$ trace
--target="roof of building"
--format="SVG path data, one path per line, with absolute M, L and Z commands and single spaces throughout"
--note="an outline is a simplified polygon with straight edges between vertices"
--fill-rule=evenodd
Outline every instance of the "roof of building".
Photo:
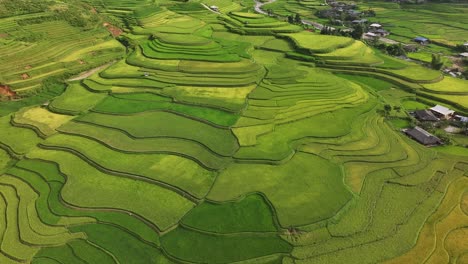
M 364 35 L 372 37 L 376 37 L 377 35 L 376 34 L 371 32 L 368 32 Z
M 429 40 L 429 39 L 423 37 L 417 36 L 419 37 L 414 38 L 414 41 L 421 42 L 425 42 Z
M 211 9 L 218 9 L 218 7 L 214 5 L 210 6 Z
M 374 32 L 381 33 L 389 33 L 389 32 L 383 29 L 378 29 Z
M 440 105 L 437 105 L 429 109 L 432 110 L 434 112 L 438 113 L 445 116 L 454 114 L 456 112 L 452 110 L 450 110 L 450 109 Z
M 363 23 L 367 22 L 367 19 L 361 19 L 357 20 L 353 20 L 352 23 Z
M 415 117 L 419 120 L 426 121 L 437 121 L 438 119 L 431 111 L 427 110 L 418 110 L 414 112 Z
M 441 140 L 437 137 L 433 135 L 421 128 L 416 126 L 415 128 L 405 130 L 404 132 L 411 137 L 422 144 L 427 145 L 433 145 L 440 144 Z
M 369 26 L 372 27 L 383 27 L 379 24 L 377 23 L 373 23 Z
M 468 122 L 468 117 L 463 116 L 459 115 L 454 116 L 457 118 L 462 122 Z
M 464 57 L 468 57 L 468 52 L 462 52 L 464 53 L 460 53 L 460 56 Z

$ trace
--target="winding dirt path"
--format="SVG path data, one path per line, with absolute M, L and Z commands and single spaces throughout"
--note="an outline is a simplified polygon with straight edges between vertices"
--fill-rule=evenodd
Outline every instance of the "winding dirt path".
M 269 15 L 268 12 L 264 11 L 261 7 L 267 4 L 273 3 L 277 1 L 278 0 L 270 0 L 266 2 L 261 2 L 257 0 L 254 0 L 255 4 L 254 8 L 256 12 L 261 14 L 268 15 Z M 307 20 L 301 20 L 302 24 L 304 24 L 312 26 L 321 31 L 324 26 L 321 24 L 313 21 Z
M 255 6 L 254 8 L 257 13 L 261 13 L 262 14 L 267 15 L 269 14 L 265 11 L 261 9 L 262 6 L 268 4 L 278 1 L 276 0 L 270 0 L 266 2 L 261 2 L 257 0 L 253 0 L 255 1 Z
M 115 63 L 115 61 L 108 63 L 98 67 L 92 69 L 84 72 L 75 77 L 69 79 L 66 81 L 76 81 L 85 79 L 97 72 L 106 68 Z

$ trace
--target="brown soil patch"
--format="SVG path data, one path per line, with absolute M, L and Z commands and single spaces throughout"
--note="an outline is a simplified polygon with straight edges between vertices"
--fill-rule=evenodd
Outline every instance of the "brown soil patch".
M 10 87 L 6 85 L 1 85 L 0 83 L 0 95 L 2 96 L 11 97 L 9 98 L 16 97 L 16 92 L 12 91 Z
M 81 60 L 78 61 L 80 65 L 82 65 L 86 63 L 85 61 Z
M 28 65 L 23 68 L 27 70 L 32 69 L 32 66 L 31 65 Z
M 0 38 L 5 38 L 9 36 L 8 34 L 4 33 L 0 33 Z
M 30 78 L 30 77 L 27 73 L 23 73 L 21 76 L 22 79 L 25 80 Z
M 111 33 L 113 37 L 117 37 L 119 36 L 124 32 L 119 28 L 117 27 L 112 25 L 112 24 L 106 22 L 102 25 L 107 28 L 107 30 Z

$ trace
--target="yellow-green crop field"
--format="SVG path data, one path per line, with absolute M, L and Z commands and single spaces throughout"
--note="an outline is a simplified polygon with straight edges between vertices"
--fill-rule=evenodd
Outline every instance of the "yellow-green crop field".
M 380 54 L 360 40 L 308 32 L 300 26 L 253 12 L 253 3 L 238 0 L 202 1 L 100 0 L 43 2 L 0 0 L 0 93 L 12 92 L 15 96 L 1 95 L 0 108 L 0 264 L 49 264 L 246 263 L 284 264 L 321 263 L 468 263 L 468 152 L 465 135 L 456 135 L 453 146 L 428 148 L 405 136 L 400 129 L 413 123 L 406 111 L 426 108 L 439 104 L 455 109 L 457 114 L 468 115 L 468 81 L 443 75 L 418 64 Z M 279 2 L 275 6 L 281 12 L 306 11 L 321 5 L 317 1 Z M 81 10 L 81 16 L 72 15 L 68 10 Z M 391 105 L 394 109 L 385 113 L 384 105 Z

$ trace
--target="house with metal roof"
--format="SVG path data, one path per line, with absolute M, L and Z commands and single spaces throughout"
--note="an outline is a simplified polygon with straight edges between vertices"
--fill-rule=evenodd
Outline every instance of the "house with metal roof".
M 454 115 L 455 111 L 449 109 L 449 108 L 439 105 L 437 105 L 429 109 L 437 116 L 437 117 L 445 119 L 449 119 Z
M 464 123 L 468 123 L 468 117 L 463 116 L 459 115 L 455 115 L 455 119 L 459 121 Z
M 419 36 L 415 38 L 414 37 L 413 41 L 418 43 L 424 45 L 429 43 L 429 39 Z
M 403 132 L 411 138 L 420 143 L 426 146 L 434 146 L 442 144 L 442 141 L 437 137 L 431 134 L 425 130 L 417 126 L 411 129 L 404 129 Z
M 421 121 L 438 121 L 439 119 L 429 110 L 416 110 L 418 111 L 414 111 L 413 114 L 415 118 Z

